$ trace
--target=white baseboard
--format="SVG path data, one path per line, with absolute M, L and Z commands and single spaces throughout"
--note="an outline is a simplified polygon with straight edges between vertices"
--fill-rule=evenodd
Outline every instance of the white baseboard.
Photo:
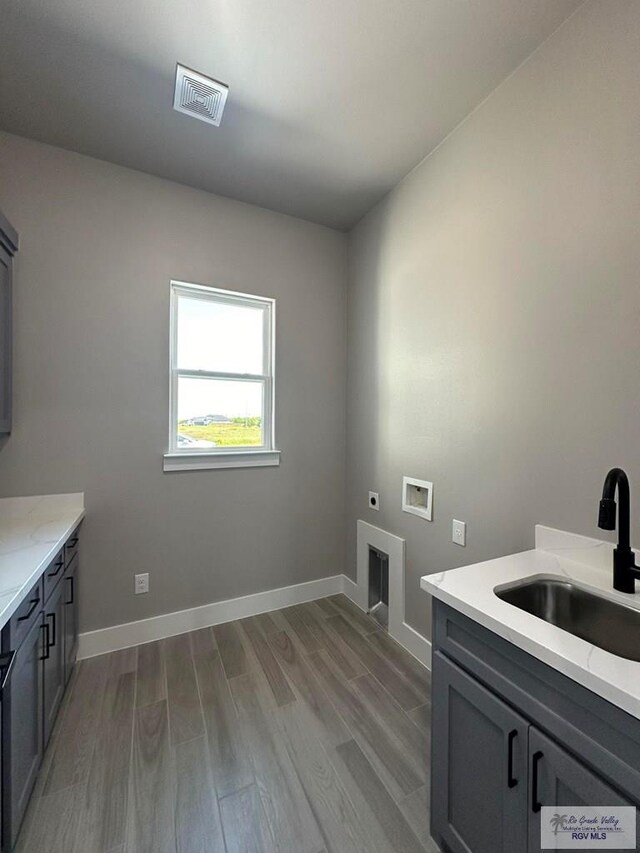
M 428 669 L 431 670 L 431 658 L 432 646 L 431 642 L 407 623 L 403 621 L 393 638 L 417 659 L 421 663 Z M 362 609 L 359 603 L 358 586 L 354 581 L 343 574 L 343 592 L 352 602 Z
M 352 579 L 345 575 L 343 575 L 343 587 L 342 591 L 351 601 L 355 603 L 360 607 L 358 603 L 358 586 Z
M 427 669 L 431 670 L 431 663 L 432 645 L 430 641 L 410 625 L 406 622 L 403 622 L 399 633 L 395 638 L 397 642 L 401 645 L 423 664 Z
M 83 659 L 195 630 L 313 600 L 342 592 L 359 607 L 357 584 L 345 575 L 336 575 L 299 584 L 209 604 L 186 610 L 174 612 L 80 634 L 78 658 Z M 426 667 L 430 669 L 431 653 L 431 643 L 404 621 L 400 630 L 394 638 Z
M 344 592 L 345 575 L 336 575 L 303 583 L 209 604 L 194 608 L 160 615 L 137 621 L 118 625 L 81 634 L 79 638 L 79 660 L 195 630 L 309 601 Z

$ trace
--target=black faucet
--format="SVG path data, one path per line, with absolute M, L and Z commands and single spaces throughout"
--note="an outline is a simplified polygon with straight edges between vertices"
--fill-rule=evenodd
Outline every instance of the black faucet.
M 630 493 L 628 477 L 621 468 L 613 468 L 608 473 L 605 479 L 602 496 L 599 507 L 598 527 L 607 530 L 614 530 L 616 526 L 616 508 L 615 493 L 617 488 L 619 501 L 618 524 L 618 546 L 614 549 L 613 570 L 613 585 L 616 590 L 627 593 L 635 593 L 635 578 L 640 579 L 640 568 L 635 565 L 634 553 L 630 546 Z

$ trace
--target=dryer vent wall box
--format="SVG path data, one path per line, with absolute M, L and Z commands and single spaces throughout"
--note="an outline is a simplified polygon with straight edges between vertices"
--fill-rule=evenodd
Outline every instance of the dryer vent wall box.
M 402 511 L 413 514 L 425 520 L 432 521 L 433 489 L 433 482 L 407 477 L 403 477 L 402 496 Z

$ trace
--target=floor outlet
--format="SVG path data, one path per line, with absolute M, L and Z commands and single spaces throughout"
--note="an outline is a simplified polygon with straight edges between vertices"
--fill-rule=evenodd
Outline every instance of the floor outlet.
M 141 594 L 149 592 L 149 573 L 142 573 L 134 575 L 135 585 L 134 590 L 135 594 Z

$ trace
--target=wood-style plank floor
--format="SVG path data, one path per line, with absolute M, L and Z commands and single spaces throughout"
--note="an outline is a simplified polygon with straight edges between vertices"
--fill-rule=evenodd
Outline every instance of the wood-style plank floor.
M 429 833 L 430 684 L 428 672 L 343 595 L 324 599 L 83 661 L 76 666 L 18 841 L 18 853 L 259 853 L 438 853 Z

